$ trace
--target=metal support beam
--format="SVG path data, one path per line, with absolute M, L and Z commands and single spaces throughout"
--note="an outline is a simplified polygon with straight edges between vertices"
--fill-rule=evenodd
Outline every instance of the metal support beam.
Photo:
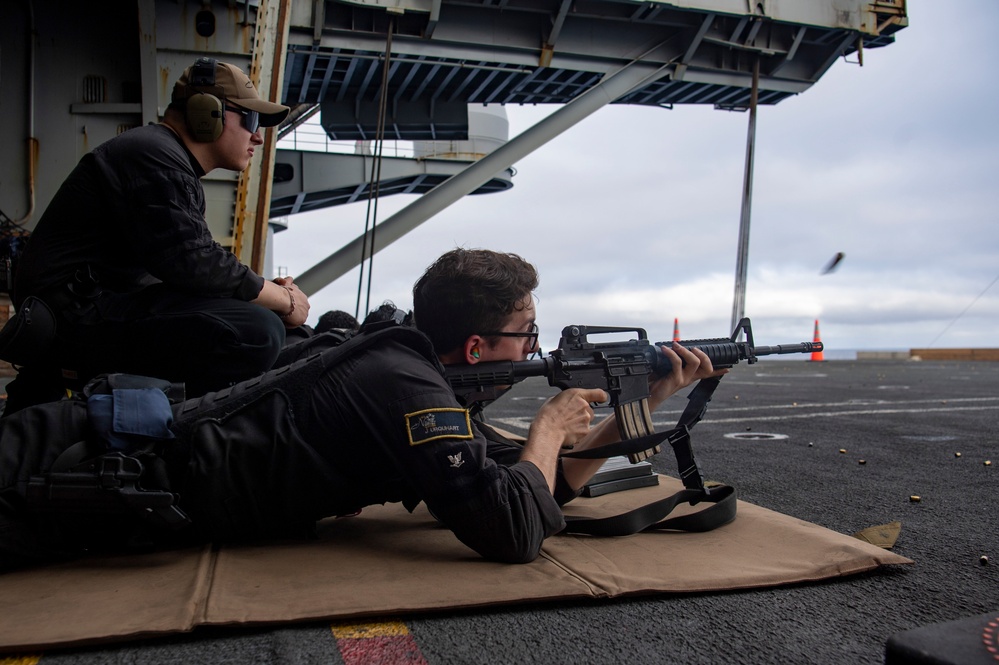
M 701 44 L 704 37 L 711 25 L 714 19 L 714 14 L 707 14 L 702 20 L 701 24 L 691 41 L 682 59 L 682 64 L 689 65 L 696 51 Z
M 796 32 L 791 46 L 785 55 L 776 66 L 770 68 L 768 75 L 773 76 L 785 66 L 789 62 L 794 58 L 807 30 L 806 26 L 801 26 Z
M 405 208 L 378 225 L 373 253 L 377 253 L 456 201 L 480 187 L 495 176 L 601 108 L 633 90 L 661 77 L 671 68 L 669 64 L 652 69 L 641 60 L 644 55 L 604 78 L 601 82 L 499 148 L 450 178 Z M 364 236 L 360 236 L 296 278 L 296 283 L 307 295 L 312 295 L 349 271 L 361 262 Z
M 157 58 L 155 4 L 153 0 L 140 0 L 137 4 L 139 27 L 139 58 L 141 89 L 141 125 L 158 123 L 160 119 L 158 94 L 160 75 Z
M 441 4 L 441 0 L 432 0 L 432 2 L 430 14 L 424 34 L 425 39 L 431 39 L 440 19 Z
M 756 124 L 760 62 L 760 56 L 756 55 L 754 64 L 749 113 L 749 122 L 745 163 L 743 196 L 737 250 L 735 288 L 731 328 L 734 330 L 739 321 L 744 317 L 746 285 L 748 269 L 748 258 L 751 204 L 753 179 Z
M 241 173 L 237 190 L 236 215 L 233 252 L 256 273 L 263 274 L 265 266 L 268 221 L 278 128 L 264 129 L 263 144 L 247 170 Z M 289 27 L 291 0 L 262 0 L 257 11 L 253 51 L 249 75 L 263 98 L 271 100 L 280 99 L 283 83 L 284 64 Z
M 562 29 L 566 16 L 571 5 L 571 0 L 563 0 L 558 12 L 553 22 L 552 28 L 548 37 L 542 44 L 541 55 L 539 62 L 540 67 L 548 67 L 550 66 L 555 47 Z

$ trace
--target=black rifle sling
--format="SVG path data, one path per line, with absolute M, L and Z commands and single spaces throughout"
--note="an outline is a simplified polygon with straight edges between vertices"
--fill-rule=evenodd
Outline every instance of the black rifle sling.
M 708 495 L 701 491 L 685 489 L 668 497 L 621 514 L 603 518 L 565 516 L 566 526 L 562 533 L 602 536 L 620 536 L 655 530 L 678 530 L 692 532 L 709 531 L 734 520 L 736 509 L 736 494 L 734 488 L 722 485 L 712 489 Z M 711 506 L 692 514 L 670 518 L 666 517 L 678 506 L 684 502 L 694 504 L 701 502 L 712 502 Z
M 731 522 L 736 517 L 737 497 L 735 489 L 725 484 L 706 488 L 692 453 L 689 430 L 702 419 L 712 395 L 720 380 L 720 376 L 701 380 L 688 396 L 688 403 L 675 428 L 636 439 L 610 444 L 596 449 L 563 454 L 563 457 L 582 458 L 598 458 L 630 453 L 642 446 L 646 449 L 667 440 L 673 448 L 677 459 L 679 472 L 685 489 L 671 496 L 618 515 L 602 518 L 594 518 L 566 516 L 566 527 L 562 533 L 573 533 L 600 536 L 618 536 L 653 530 L 678 530 L 694 532 L 708 531 Z M 668 515 L 679 505 L 686 502 L 690 504 L 707 503 L 713 504 L 693 514 L 669 518 Z

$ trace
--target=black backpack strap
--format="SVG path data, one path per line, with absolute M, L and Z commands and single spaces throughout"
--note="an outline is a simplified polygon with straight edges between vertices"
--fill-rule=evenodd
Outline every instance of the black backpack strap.
M 628 535 L 649 530 L 679 530 L 695 532 L 708 531 L 733 521 L 736 517 L 737 497 L 735 489 L 726 485 L 706 486 L 693 456 L 689 431 L 705 414 L 707 405 L 720 381 L 720 376 L 701 380 L 688 396 L 688 403 L 674 429 L 579 452 L 564 453 L 562 457 L 585 458 L 593 459 L 632 453 L 636 450 L 646 450 L 664 441 L 669 441 L 676 457 L 679 473 L 685 489 L 671 496 L 625 513 L 604 518 L 566 517 L 566 527 L 562 532 L 606 536 Z M 705 502 L 713 505 L 692 514 L 670 518 L 667 516 L 679 505 L 684 502 L 694 505 Z

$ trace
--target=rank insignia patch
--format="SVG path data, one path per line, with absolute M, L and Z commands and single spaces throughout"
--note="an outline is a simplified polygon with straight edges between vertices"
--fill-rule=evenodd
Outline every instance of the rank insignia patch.
M 435 440 L 444 438 L 457 439 L 473 439 L 468 410 L 452 408 L 441 408 L 424 410 L 405 415 L 410 445 L 415 446 Z

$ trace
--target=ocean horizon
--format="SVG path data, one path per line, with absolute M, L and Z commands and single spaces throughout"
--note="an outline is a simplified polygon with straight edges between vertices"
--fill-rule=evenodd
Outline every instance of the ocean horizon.
M 823 360 L 857 360 L 857 352 L 870 353 L 908 353 L 910 349 L 906 348 L 853 349 L 839 349 L 826 347 L 823 352 Z M 794 360 L 799 358 L 806 361 L 810 360 L 810 354 L 806 353 L 802 354 L 772 355 L 759 357 L 759 361 L 778 360 Z

